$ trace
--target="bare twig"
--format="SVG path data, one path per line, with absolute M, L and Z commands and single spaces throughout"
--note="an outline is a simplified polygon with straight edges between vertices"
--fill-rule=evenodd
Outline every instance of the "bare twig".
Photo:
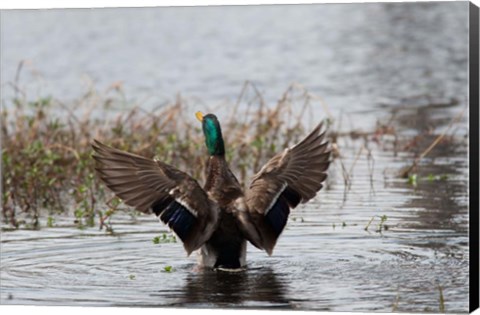
M 441 141 L 454 124 L 458 122 L 462 117 L 468 106 L 465 106 L 463 110 L 453 118 L 452 119 L 449 124 L 441 134 L 416 158 L 410 166 L 401 172 L 400 176 L 404 178 L 408 177 L 410 172 L 417 167 L 418 163 Z

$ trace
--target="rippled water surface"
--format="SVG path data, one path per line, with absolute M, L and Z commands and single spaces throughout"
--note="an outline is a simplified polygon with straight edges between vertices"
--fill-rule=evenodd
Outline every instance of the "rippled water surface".
M 214 307 L 270 307 L 352 311 L 389 311 L 394 308 L 403 311 L 439 311 L 441 286 L 447 311 L 466 311 L 468 295 L 468 255 L 467 170 L 465 160 L 465 146 L 459 145 L 456 149 L 439 152 L 435 160 L 428 160 L 424 176 L 429 173 L 448 174 L 448 180 L 420 182 L 415 189 L 405 181 L 383 172 L 401 168 L 409 155 L 373 150 L 375 165 L 371 182 L 367 160 L 361 157 L 354 168 L 352 188 L 345 197 L 338 161 L 331 169 L 328 189 L 321 192 L 315 200 L 294 211 L 272 257 L 250 246 L 248 250 L 248 270 L 236 273 L 195 270 L 195 257 L 187 258 L 180 243 L 153 244 L 152 239 L 167 230 L 152 216 L 141 216 L 135 221 L 128 217 L 117 216 L 114 224 L 115 236 L 110 236 L 96 229 L 79 230 L 71 227 L 46 228 L 40 231 L 2 232 L 1 302 L 9 304 L 124 305 Z M 387 230 L 376 232 L 382 215 L 387 215 Z M 73 219 L 57 220 L 57 225 L 68 225 Z M 165 266 L 173 266 L 173 272 L 164 272 Z M 348 166 L 352 165 L 353 158 L 343 161 Z M 364 227 L 374 218 L 367 231 Z
M 56 218 L 55 227 L 32 231 L 3 231 L 1 237 L 1 273 L 0 300 L 2 304 L 81 305 L 280 308 L 343 311 L 439 311 L 443 305 L 447 312 L 466 312 L 468 308 L 468 204 L 467 117 L 422 161 L 416 186 L 395 174 L 428 146 L 466 104 L 467 82 L 467 3 L 447 3 L 443 4 L 389 4 L 160 9 L 8 12 L 2 15 L 2 69 L 5 80 L 13 80 L 19 59 L 28 58 L 47 83 L 41 88 L 67 99 L 81 93 L 81 76 L 86 73 L 103 89 L 116 80 L 123 80 L 129 96 L 137 98 L 150 97 L 153 104 L 164 95 L 172 96 L 177 91 L 212 101 L 237 97 L 244 80 L 253 79 L 265 94 L 266 100 L 275 101 L 291 81 L 300 82 L 324 99 L 335 117 L 342 114 L 343 130 L 374 130 L 376 120 L 392 118 L 399 137 L 387 136 L 364 144 L 363 138 L 340 137 L 339 141 L 344 165 L 351 174 L 350 190 L 345 188 L 340 159 L 330 167 L 327 187 L 311 202 L 294 210 L 271 258 L 250 245 L 247 256 L 248 269 L 237 273 L 197 270 L 195 254 L 187 258 L 180 243 L 153 244 L 152 239 L 168 231 L 152 216 L 131 217 L 118 215 L 113 218 L 114 236 L 94 228 L 80 230 L 74 227 L 72 217 Z M 415 151 L 405 147 L 418 135 Z M 29 71 L 24 80 L 38 80 Z M 386 219 L 381 230 L 377 231 L 383 215 Z M 171 272 L 165 272 L 165 266 L 172 266 Z

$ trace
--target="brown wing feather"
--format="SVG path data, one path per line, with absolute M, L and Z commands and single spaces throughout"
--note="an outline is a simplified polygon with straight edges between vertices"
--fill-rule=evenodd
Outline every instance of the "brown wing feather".
M 92 146 L 95 151 L 93 157 L 96 161 L 96 169 L 103 182 L 126 204 L 141 212 L 148 213 L 154 213 L 174 230 L 180 237 L 188 254 L 197 249 L 209 239 L 217 222 L 218 208 L 216 204 L 210 200 L 205 192 L 192 177 L 161 161 L 152 160 L 133 154 L 109 147 L 96 140 Z
M 299 143 L 290 148 L 286 149 L 269 160 L 253 178 L 245 198 L 245 211 L 239 211 L 239 218 L 248 239 L 256 246 L 265 250 L 270 254 L 287 221 L 290 210 L 294 208 L 300 203 L 304 203 L 312 199 L 321 188 L 327 176 L 326 172 L 330 162 L 330 152 L 327 141 L 325 141 L 325 131 L 321 132 L 324 124 L 320 123 L 314 130 Z

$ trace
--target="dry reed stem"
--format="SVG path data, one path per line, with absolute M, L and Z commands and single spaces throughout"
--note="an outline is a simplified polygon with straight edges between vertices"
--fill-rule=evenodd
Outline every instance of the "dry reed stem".
M 409 167 L 402 171 L 401 170 L 400 176 L 404 178 L 408 178 L 410 172 L 417 167 L 418 163 L 427 155 L 428 155 L 433 148 L 440 142 L 455 123 L 457 123 L 463 116 L 468 106 L 465 106 L 463 110 L 460 113 L 453 117 L 451 121 L 440 135 L 436 137 L 436 139 L 417 157 Z
M 132 108 L 115 113 L 115 108 L 125 108 L 126 98 L 121 89 L 110 89 L 108 93 L 115 93 L 105 98 L 92 88 L 80 98 L 70 105 L 53 98 L 38 99 L 28 103 L 27 98 L 15 100 L 16 104 L 1 116 L 4 168 L 11 170 L 2 179 L 2 187 L 7 187 L 2 202 L 3 217 L 14 226 L 18 226 L 18 214 L 30 214 L 36 222 L 41 211 L 75 211 L 76 222 L 83 225 L 91 223 L 95 215 L 98 219 L 101 227 L 105 226 L 108 216 L 102 212 L 104 200 L 113 196 L 95 179 L 90 144 L 94 137 L 120 149 L 149 157 L 157 156 L 199 179 L 203 174 L 202 170 L 206 152 L 203 145 L 204 139 L 197 121 L 191 122 L 186 116 L 190 111 L 188 104 L 179 94 L 172 103 L 162 103 L 148 112 L 135 103 Z M 304 116 L 312 106 L 312 100 L 304 90 L 298 99 L 294 97 L 294 85 L 290 86 L 276 106 L 268 106 L 258 88 L 248 80 L 244 85 L 230 118 L 223 123 L 224 135 L 229 144 L 228 157 L 232 170 L 238 174 L 241 182 L 248 185 L 248 178 L 270 158 L 305 135 L 303 123 Z

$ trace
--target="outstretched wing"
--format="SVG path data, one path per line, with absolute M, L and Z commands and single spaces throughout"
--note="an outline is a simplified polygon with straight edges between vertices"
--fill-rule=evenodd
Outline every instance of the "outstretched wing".
M 300 203 L 304 203 L 314 197 L 319 190 L 323 187 L 322 183 L 327 177 L 326 172 L 330 163 L 330 152 L 327 141 L 325 141 L 325 131 L 322 132 L 323 123 L 320 123 L 310 134 L 299 143 L 292 147 L 286 149 L 269 160 L 253 178 L 245 197 L 245 211 L 240 211 L 238 214 L 243 230 L 250 242 L 259 248 L 264 249 L 271 254 L 278 238 L 286 225 L 290 211 Z
M 160 161 L 149 159 L 106 146 L 95 139 L 92 146 L 95 151 L 93 157 L 96 161 L 96 170 L 105 184 L 120 198 L 128 205 L 141 212 L 148 213 L 154 213 L 177 234 L 182 241 L 188 254 L 197 249 L 210 238 L 216 224 L 219 210 L 216 204 L 210 200 L 205 192 L 193 178 L 171 166 Z

